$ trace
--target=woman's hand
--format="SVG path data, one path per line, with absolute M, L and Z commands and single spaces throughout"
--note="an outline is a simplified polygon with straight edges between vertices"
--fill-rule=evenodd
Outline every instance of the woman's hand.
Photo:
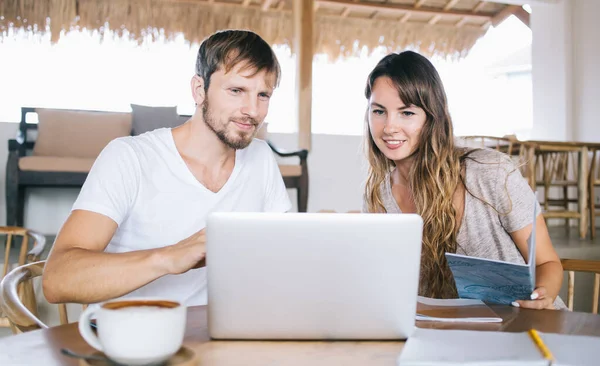
M 513 306 L 518 307 L 533 309 L 555 309 L 553 305 L 554 301 L 552 297 L 547 296 L 547 291 L 545 287 L 537 287 L 531 295 L 531 300 L 518 300 L 512 303 Z

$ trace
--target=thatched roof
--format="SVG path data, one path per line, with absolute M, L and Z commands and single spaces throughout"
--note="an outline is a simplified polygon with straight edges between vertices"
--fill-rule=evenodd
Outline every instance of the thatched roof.
M 197 43 L 218 29 L 241 28 L 254 30 L 272 44 L 286 44 L 293 48 L 292 35 L 292 0 L 0 0 L 0 36 L 7 36 L 9 29 L 29 29 L 35 32 L 50 32 L 55 43 L 63 30 L 83 29 L 104 31 L 106 22 L 109 29 L 121 34 L 126 29 L 130 37 L 140 39 L 146 35 L 156 34 L 161 28 L 167 38 L 173 38 L 182 32 L 188 41 Z M 371 50 L 382 45 L 394 51 L 412 47 L 427 55 L 435 54 L 455 56 L 464 56 L 491 24 L 495 25 L 515 12 L 523 21 L 527 14 L 520 7 L 479 0 L 315 0 L 315 53 L 325 53 L 335 57 L 356 54 L 363 45 Z

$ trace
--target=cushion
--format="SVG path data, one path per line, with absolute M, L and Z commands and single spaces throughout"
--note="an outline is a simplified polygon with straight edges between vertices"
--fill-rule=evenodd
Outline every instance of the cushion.
M 177 114 L 177 109 L 175 106 L 171 107 L 155 107 L 131 104 L 132 112 L 132 125 L 133 135 L 137 135 L 160 128 L 172 128 L 178 126 L 187 120 L 189 117 L 182 117 Z
M 127 113 L 95 112 L 43 109 L 37 109 L 38 119 L 38 136 L 34 146 L 33 155 L 38 156 L 70 157 L 77 158 L 96 158 L 105 146 L 112 140 L 119 137 L 131 135 L 131 114 Z
M 88 173 L 96 159 L 90 158 L 73 158 L 57 157 L 35 156 L 27 156 L 19 159 L 19 169 L 23 171 L 47 171 L 58 172 L 79 172 Z

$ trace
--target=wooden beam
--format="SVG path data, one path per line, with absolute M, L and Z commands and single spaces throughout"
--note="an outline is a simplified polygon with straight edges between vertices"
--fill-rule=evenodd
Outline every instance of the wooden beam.
M 406 12 L 402 18 L 401 17 L 400 23 L 406 23 L 409 19 L 411 17 L 412 13 L 408 12 Z
M 444 10 L 447 11 L 452 9 L 459 1 L 460 0 L 449 0 L 447 4 L 444 6 Z
M 521 7 L 517 5 L 508 5 L 503 9 L 496 15 L 491 19 L 491 24 L 495 27 L 501 23 L 516 12 Z
M 477 19 L 484 20 L 490 20 L 494 14 L 488 13 L 480 13 L 476 14 L 469 11 L 447 10 L 431 8 L 415 8 L 408 5 L 393 3 L 376 3 L 372 2 L 368 3 L 357 3 L 346 0 L 319 0 L 322 4 L 331 5 L 335 5 L 370 11 L 374 11 L 403 12 L 401 13 L 409 12 L 433 16 L 438 14 L 445 15 L 466 16 Z
M 473 13 L 476 13 L 480 11 L 487 3 L 487 1 L 480 1 L 472 10 Z
M 350 14 L 351 10 L 351 9 L 347 7 L 348 8 L 344 8 L 344 9 L 340 16 L 343 18 L 347 17 Z
M 378 12 L 379 11 L 375 11 L 368 17 L 371 19 L 373 19 L 377 16 Z
M 440 14 L 436 14 L 438 15 L 434 15 L 428 22 L 428 24 L 433 25 L 435 24 L 440 20 L 441 16 Z
M 242 6 L 244 7 L 248 7 L 251 2 L 251 0 L 243 0 Z
M 467 22 L 468 18 L 464 17 L 462 18 L 456 23 L 455 22 L 455 27 L 461 28 L 459 27 L 461 27 Z
M 272 4 L 273 0 L 264 0 L 261 8 L 263 12 L 269 10 Z
M 478 12 L 486 5 L 487 1 L 480 1 L 471 11 L 472 13 L 476 13 Z M 455 22 L 455 27 L 459 28 L 466 24 L 469 19 L 466 17 L 462 17 L 456 24 Z M 484 27 L 486 28 L 490 25 L 487 21 L 485 25 L 484 23 Z
M 427 1 L 425 0 L 417 0 L 414 6 L 414 8 L 419 8 Z
M 514 15 L 522 22 L 528 27 L 530 28 L 530 13 L 529 13 L 524 9 L 521 6 L 519 9 L 515 11 Z
M 310 150 L 311 144 L 311 135 L 312 97 L 312 80 L 313 44 L 314 8 L 314 0 L 293 0 L 293 9 L 292 13 L 293 21 L 293 35 L 296 63 L 296 81 L 295 85 L 296 93 L 296 113 L 298 124 L 298 142 L 299 148 Z

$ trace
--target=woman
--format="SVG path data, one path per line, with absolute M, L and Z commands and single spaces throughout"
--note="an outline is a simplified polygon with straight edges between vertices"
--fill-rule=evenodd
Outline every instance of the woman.
M 535 195 L 508 156 L 492 150 L 482 149 L 469 150 L 455 146 L 451 119 L 449 114 L 445 92 L 440 78 L 433 65 L 424 57 L 414 52 L 408 51 L 384 57 L 369 75 L 365 93 L 369 103 L 366 121 L 366 144 L 369 163 L 369 174 L 365 190 L 365 212 L 418 213 L 424 221 L 420 287 L 420 295 L 439 298 L 457 297 L 455 285 L 444 254 L 448 252 L 524 264 L 527 256 L 527 241 L 532 229 L 531 215 L 537 202 Z M 537 232 L 536 287 L 529 300 L 514 301 L 513 306 L 536 309 L 549 308 L 565 308 L 564 303 L 557 296 L 562 283 L 563 273 L 559 258 L 554 250 L 543 218 L 539 214 L 535 223 Z

